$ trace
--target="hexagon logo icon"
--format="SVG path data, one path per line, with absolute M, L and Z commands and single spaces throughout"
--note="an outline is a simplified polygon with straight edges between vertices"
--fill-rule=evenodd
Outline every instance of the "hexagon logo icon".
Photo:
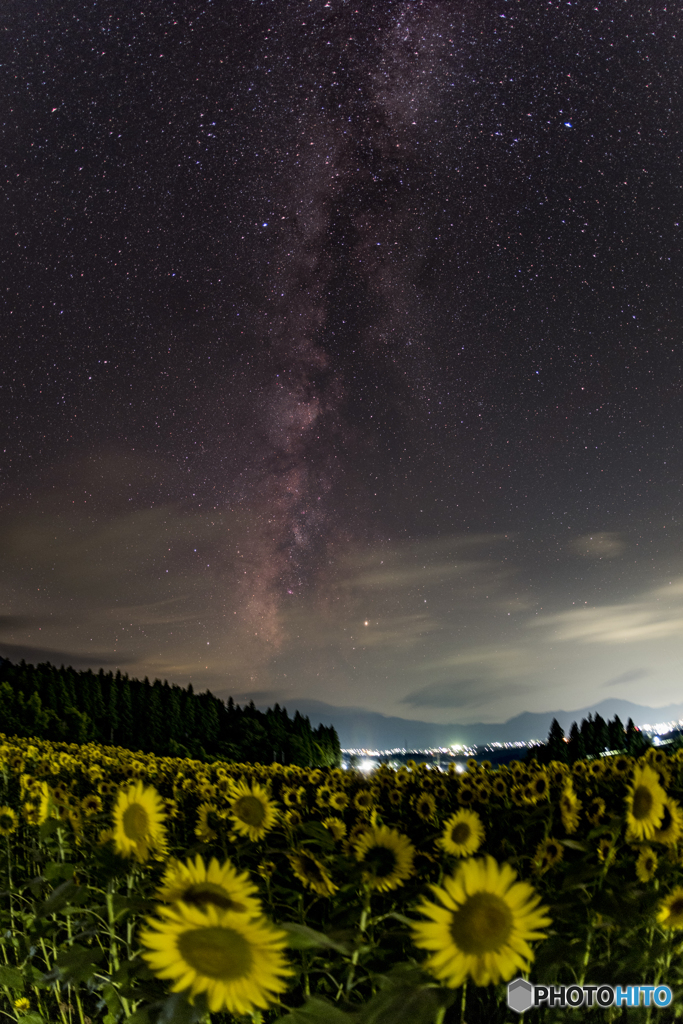
M 529 982 L 522 978 L 518 978 L 509 983 L 508 988 L 507 1000 L 509 1008 L 521 1014 L 533 1006 L 533 987 Z

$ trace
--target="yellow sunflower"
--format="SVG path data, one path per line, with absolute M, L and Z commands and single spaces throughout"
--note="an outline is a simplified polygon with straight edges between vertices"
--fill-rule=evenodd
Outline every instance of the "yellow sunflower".
M 322 820 L 322 825 L 331 832 L 336 841 L 340 841 L 346 835 L 347 829 L 347 825 L 339 818 L 334 816 L 330 816 Z
M 120 856 L 127 858 L 133 857 L 140 862 L 146 861 L 152 852 L 164 852 L 166 845 L 166 836 L 164 822 L 166 816 L 163 807 L 163 801 L 154 787 L 146 787 L 139 781 L 133 785 L 119 790 L 113 810 L 113 838 L 116 851 Z
M 253 841 L 260 841 L 276 823 L 278 816 L 278 809 L 266 790 L 257 783 L 250 785 L 243 780 L 233 786 L 230 816 L 238 832 Z
M 363 865 L 365 881 L 370 887 L 379 891 L 386 891 L 399 887 L 412 874 L 415 851 L 414 846 L 406 836 L 386 826 L 376 826 L 366 830 L 359 838 L 354 847 L 355 858 Z
M 329 808 L 330 804 L 330 799 L 332 795 L 332 791 L 329 786 L 320 786 L 316 792 L 316 804 L 323 809 Z
M 8 836 L 17 830 L 19 822 L 17 814 L 11 807 L 5 805 L 0 807 L 0 835 Z
M 529 785 L 533 794 L 534 801 L 540 801 L 547 800 L 549 795 L 549 780 L 547 775 L 543 772 L 539 772 L 533 775 Z
M 197 823 L 194 830 L 194 834 L 201 840 L 206 843 L 214 842 L 218 838 L 218 834 L 215 828 L 219 827 L 220 813 L 216 805 L 208 802 L 205 802 L 200 804 L 197 810 Z
M 398 807 L 401 805 L 403 797 L 401 792 L 399 788 L 389 789 L 388 796 L 390 804 L 394 807 Z
M 470 975 L 477 986 L 506 981 L 519 971 L 526 972 L 534 956 L 529 941 L 546 937 L 541 929 L 552 923 L 544 906 L 539 906 L 540 898 L 528 883 L 517 881 L 517 874 L 508 863 L 499 865 L 491 856 L 463 861 L 455 875 L 444 879 L 444 889 L 432 884 L 431 888 L 441 905 L 425 900 L 418 909 L 431 921 L 414 923 L 412 931 L 414 945 L 433 952 L 424 965 L 435 977 L 449 987 L 458 989 Z
M 562 821 L 565 831 L 569 834 L 575 832 L 578 826 L 581 807 L 581 802 L 575 794 L 572 784 L 569 780 L 564 787 L 559 801 Z
M 452 815 L 445 823 L 442 835 L 437 841 L 438 845 L 447 853 L 459 857 L 468 857 L 477 851 L 484 839 L 485 833 L 481 820 L 476 812 L 464 809 Z
M 60 805 L 54 797 L 53 792 L 46 782 L 43 782 L 41 787 L 40 798 L 38 813 L 38 824 L 42 824 L 49 818 L 56 818 L 60 817 Z
M 586 816 L 588 820 L 594 827 L 598 827 L 604 816 L 605 816 L 606 806 L 604 799 L 595 796 L 586 807 Z
M 492 789 L 496 796 L 500 797 L 504 797 L 507 792 L 507 785 L 504 779 L 500 776 L 496 776 L 492 783 Z
M 663 928 L 677 929 L 683 927 L 683 886 L 677 886 L 660 905 L 657 917 L 658 922 Z
M 639 880 L 645 883 L 649 882 L 656 872 L 658 861 L 656 853 L 648 846 L 644 846 L 640 851 L 638 859 L 636 863 L 636 874 Z
M 172 981 L 171 992 L 186 992 L 191 1001 L 199 994 L 204 993 L 211 1013 L 226 1011 L 231 1014 L 247 1015 L 257 1008 L 263 1009 L 288 987 L 285 978 L 293 973 L 282 952 L 287 935 L 263 919 L 252 919 L 246 915 L 208 905 L 201 908 L 178 902 L 172 907 L 159 907 L 160 920 L 147 919 L 147 927 L 140 932 L 139 938 L 146 951 L 141 954 L 157 977 Z
M 427 792 L 422 792 L 415 798 L 414 805 L 417 815 L 424 821 L 429 821 L 433 819 L 436 813 L 436 802 L 432 794 Z
M 678 803 L 668 795 L 664 802 L 664 811 L 660 825 L 652 837 L 655 841 L 668 846 L 674 846 L 680 838 L 683 831 L 683 811 Z
M 284 812 L 283 818 L 286 824 L 291 828 L 298 828 L 302 823 L 303 819 L 299 811 L 292 809 Z
M 339 888 L 332 880 L 324 865 L 316 858 L 304 850 L 296 850 L 287 855 L 294 874 L 306 886 L 322 896 L 329 897 Z
M 478 797 L 474 786 L 468 783 L 464 783 L 458 788 L 457 797 L 459 803 L 465 806 L 469 806 Z
M 256 888 L 251 881 L 247 872 L 239 872 L 228 859 L 221 866 L 215 856 L 208 864 L 198 855 L 194 858 L 181 862 L 174 859 L 170 861 L 156 896 L 163 901 L 172 903 L 181 902 L 202 908 L 209 905 L 254 917 L 262 915 L 262 909 Z
M 329 808 L 338 811 L 343 811 L 348 805 L 349 799 L 346 793 L 339 791 L 335 791 L 331 796 L 329 802 Z
M 361 789 L 356 794 L 354 798 L 354 805 L 358 811 L 366 814 L 370 812 L 374 805 L 373 797 L 369 790 Z
M 634 767 L 632 780 L 626 799 L 626 817 L 629 839 L 644 840 L 651 840 L 662 821 L 667 794 L 660 785 L 656 771 L 648 765 Z
M 598 843 L 597 852 L 598 860 L 602 863 L 610 864 L 614 859 L 616 854 L 615 837 L 613 833 L 608 831 L 604 833 Z
M 40 824 L 39 816 L 40 810 L 39 804 L 27 800 L 22 806 L 22 812 L 25 819 L 29 824 L 35 825 Z
M 98 813 L 102 811 L 102 803 L 101 799 L 97 794 L 91 793 L 81 800 L 81 809 L 84 815 L 88 817 Z
M 539 874 L 543 874 L 552 867 L 563 859 L 563 846 L 558 840 L 548 837 L 537 846 L 533 859 L 534 870 Z

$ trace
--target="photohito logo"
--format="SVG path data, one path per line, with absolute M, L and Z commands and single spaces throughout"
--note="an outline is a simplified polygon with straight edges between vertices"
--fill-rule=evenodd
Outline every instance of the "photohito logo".
M 579 985 L 557 986 L 533 985 L 521 977 L 509 982 L 507 999 L 509 1008 L 521 1014 L 535 1006 L 544 1006 L 568 1008 L 577 1008 L 585 1006 L 617 1006 L 636 1007 L 641 1006 L 658 1008 L 669 1006 L 672 1001 L 672 991 L 667 985 L 640 985 L 613 986 Z

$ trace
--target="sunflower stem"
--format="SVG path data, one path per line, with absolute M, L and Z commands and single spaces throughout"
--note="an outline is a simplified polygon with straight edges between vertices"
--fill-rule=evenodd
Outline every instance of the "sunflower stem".
M 466 1004 L 467 994 L 467 981 L 465 980 L 462 986 L 461 1000 L 460 1011 L 460 1020 L 461 1024 L 466 1024 L 465 1019 Z
M 119 962 L 118 953 L 116 947 L 117 940 L 115 924 L 115 917 L 113 903 L 113 883 L 111 882 L 107 885 L 106 896 L 106 900 L 109 929 L 109 948 L 110 958 L 109 971 L 110 975 L 119 970 Z M 130 1007 L 127 999 L 121 995 L 119 995 L 126 1020 L 130 1015 Z

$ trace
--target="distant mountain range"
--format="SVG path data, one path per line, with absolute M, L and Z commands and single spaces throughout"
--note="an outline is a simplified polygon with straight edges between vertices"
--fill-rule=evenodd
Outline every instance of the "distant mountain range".
M 361 748 L 384 749 L 403 747 L 416 750 L 434 746 L 446 746 L 453 743 L 482 745 L 491 741 L 508 742 L 546 739 L 554 717 L 567 733 L 571 724 L 597 712 L 606 720 L 618 715 L 624 724 L 631 718 L 637 726 L 678 720 L 683 717 L 683 703 L 657 708 L 653 708 L 618 699 L 606 699 L 591 706 L 572 711 L 561 710 L 537 713 L 524 712 L 503 723 L 472 723 L 468 725 L 429 723 L 388 716 L 358 708 L 340 708 L 315 700 L 302 699 L 291 702 L 291 713 L 297 710 L 303 715 L 308 715 L 312 724 L 334 725 L 343 748 Z

